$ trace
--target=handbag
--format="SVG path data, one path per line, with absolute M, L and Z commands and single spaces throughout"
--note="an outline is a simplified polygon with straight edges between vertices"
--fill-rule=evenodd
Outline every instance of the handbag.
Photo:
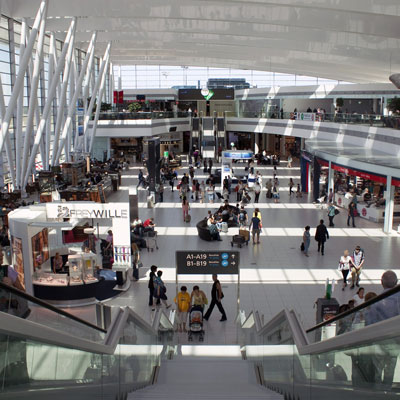
M 305 248 L 304 242 L 302 242 L 300 248 L 302 252 L 303 250 L 304 252 Z
M 340 213 L 340 212 L 336 207 L 334 212 L 336 216 L 337 215 Z

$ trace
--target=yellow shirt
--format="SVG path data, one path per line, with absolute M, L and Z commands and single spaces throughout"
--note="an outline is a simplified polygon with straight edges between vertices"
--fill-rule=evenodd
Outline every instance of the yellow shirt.
M 186 292 L 179 292 L 177 296 L 174 300 L 178 305 L 178 310 L 181 312 L 188 312 L 188 311 L 190 307 L 190 299 L 191 301 L 190 295 Z

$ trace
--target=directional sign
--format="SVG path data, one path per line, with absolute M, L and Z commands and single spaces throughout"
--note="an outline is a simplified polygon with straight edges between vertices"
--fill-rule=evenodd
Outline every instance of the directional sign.
M 240 253 L 237 251 L 215 251 L 211 252 L 205 251 L 176 251 L 176 258 L 177 274 L 238 274 L 239 272 Z

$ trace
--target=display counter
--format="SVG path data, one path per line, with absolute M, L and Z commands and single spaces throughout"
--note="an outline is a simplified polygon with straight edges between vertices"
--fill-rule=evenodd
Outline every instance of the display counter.
M 353 198 L 350 194 L 335 193 L 334 197 L 335 201 L 335 204 L 339 206 L 340 207 L 348 209 L 350 203 L 352 202 Z M 357 200 L 359 201 L 362 199 L 361 196 L 357 196 Z
M 101 278 L 101 279 L 89 284 L 84 283 L 77 285 L 56 285 L 44 284 L 33 282 L 34 296 L 44 300 L 57 301 L 62 301 L 64 302 L 82 300 L 86 305 L 88 301 L 94 301 L 112 297 L 120 293 L 120 292 L 114 290 L 116 283 L 115 281 L 111 281 Z
M 369 206 L 368 208 L 366 203 L 357 203 L 357 210 L 360 217 L 376 222 L 383 222 L 385 213 L 385 206 L 377 207 L 374 205 Z M 400 220 L 400 204 L 394 204 L 393 219 L 395 220 Z
M 69 186 L 65 189 L 59 191 L 61 199 L 68 201 L 87 201 L 102 202 L 102 198 L 107 199 L 108 195 L 110 195 L 113 190 L 112 181 L 110 177 L 106 177 L 99 185 L 93 185 L 90 187 L 79 187 Z

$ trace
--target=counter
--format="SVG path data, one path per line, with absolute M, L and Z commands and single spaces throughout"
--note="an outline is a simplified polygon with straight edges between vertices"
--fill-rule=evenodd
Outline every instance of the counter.
M 373 204 L 369 207 L 364 203 L 357 203 L 357 210 L 360 217 L 376 222 L 384 222 L 385 208 L 386 207 L 382 206 L 377 208 Z M 393 220 L 400 220 L 400 204 L 395 204 L 393 214 Z

